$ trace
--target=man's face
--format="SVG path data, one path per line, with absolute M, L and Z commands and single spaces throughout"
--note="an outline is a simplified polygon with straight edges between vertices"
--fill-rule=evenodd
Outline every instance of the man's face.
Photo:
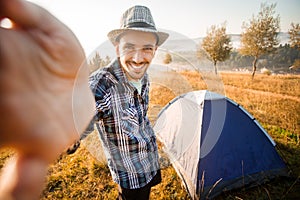
M 156 45 L 157 41 L 156 37 L 153 33 L 149 33 L 134 31 L 129 31 L 124 33 L 120 39 L 119 43 L 116 47 L 117 54 L 120 60 L 121 65 L 124 70 L 127 77 L 129 81 L 138 81 L 143 77 L 147 70 L 151 62 L 154 57 L 157 47 Z

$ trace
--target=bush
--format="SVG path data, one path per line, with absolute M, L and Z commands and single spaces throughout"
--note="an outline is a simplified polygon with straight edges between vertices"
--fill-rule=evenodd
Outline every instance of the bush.
M 168 64 L 172 62 L 172 58 L 171 54 L 168 53 L 167 52 L 163 61 L 164 64 Z
M 261 71 L 261 73 L 267 75 L 271 75 L 271 71 L 270 70 L 266 68 L 262 68 Z

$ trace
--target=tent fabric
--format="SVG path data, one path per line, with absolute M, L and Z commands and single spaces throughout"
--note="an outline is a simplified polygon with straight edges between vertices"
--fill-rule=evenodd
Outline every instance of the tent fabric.
M 158 138 L 164 145 L 164 149 L 169 156 L 175 169 L 181 178 L 189 194 L 195 199 L 207 199 L 215 197 L 223 191 L 241 187 L 252 186 L 260 184 L 276 176 L 286 174 L 286 168 L 285 164 L 275 149 L 275 143 L 272 139 L 252 115 L 234 101 L 222 95 L 204 90 L 187 93 L 177 97 L 173 100 L 161 111 L 155 124 L 154 129 Z

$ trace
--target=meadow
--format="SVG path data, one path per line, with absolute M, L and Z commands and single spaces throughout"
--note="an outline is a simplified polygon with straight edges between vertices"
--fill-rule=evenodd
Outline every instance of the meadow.
M 218 77 L 211 78 L 206 74 L 202 74 L 196 71 L 171 71 L 165 78 L 162 73 L 159 77 L 153 77 L 150 96 L 149 116 L 153 125 L 158 113 L 171 99 L 180 94 L 193 90 L 197 90 L 210 89 L 222 92 L 228 97 L 241 105 L 257 119 L 271 136 L 277 144 L 277 149 L 279 153 L 285 161 L 290 172 L 290 178 L 278 178 L 258 187 L 250 188 L 243 188 L 233 191 L 227 192 L 216 198 L 219 200 L 228 199 L 267 199 L 271 200 L 278 199 L 300 199 L 300 80 L 300 75 L 271 75 L 257 74 L 252 81 L 251 75 L 247 73 L 221 72 Z M 117 186 L 112 180 L 104 158 L 99 149 L 96 137 L 98 133 L 93 133 L 84 141 L 80 147 L 74 154 L 68 155 L 64 152 L 49 168 L 45 188 L 40 199 L 115 199 L 118 195 Z M 151 199 L 165 200 L 170 199 L 190 199 L 174 169 L 167 159 L 162 164 L 162 175 L 163 179 L 162 183 L 152 189 Z M 5 164 L 5 160 L 13 154 L 13 151 L 9 149 L 0 149 L 0 169 Z M 216 81 L 220 84 L 215 88 L 211 85 Z

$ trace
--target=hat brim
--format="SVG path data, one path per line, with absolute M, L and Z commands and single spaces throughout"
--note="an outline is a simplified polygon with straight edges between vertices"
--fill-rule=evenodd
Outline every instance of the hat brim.
M 159 31 L 145 28 L 128 28 L 124 29 L 117 29 L 110 31 L 107 35 L 109 39 L 112 43 L 115 46 L 118 42 L 117 40 L 119 36 L 125 32 L 132 30 L 142 32 L 147 32 L 156 34 L 158 38 L 157 46 L 161 46 L 167 39 L 169 36 L 169 34 L 164 32 Z

